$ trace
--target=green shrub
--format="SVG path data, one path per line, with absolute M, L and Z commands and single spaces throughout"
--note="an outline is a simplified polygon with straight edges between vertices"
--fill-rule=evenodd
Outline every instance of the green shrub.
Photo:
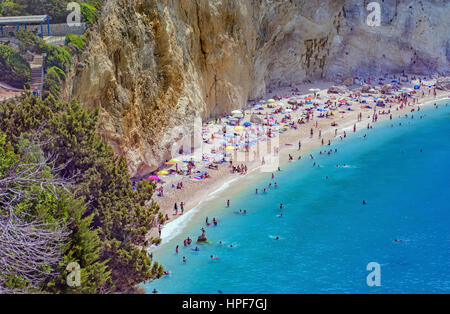
M 86 45 L 87 41 L 88 41 L 86 36 L 84 35 L 79 36 L 74 34 L 67 34 L 65 40 L 65 44 L 67 47 L 70 43 L 71 44 L 75 45 L 78 49 L 78 50 L 82 50 L 85 45 Z
M 61 47 L 53 45 L 48 44 L 40 38 L 34 35 L 32 32 L 22 30 L 17 33 L 16 37 L 19 42 L 19 48 L 23 53 L 27 50 L 37 54 L 41 54 L 45 53 L 47 55 L 45 59 L 45 67 L 48 68 L 55 66 L 61 69 L 65 70 L 70 63 L 71 57 L 70 51 L 68 47 Z
M 80 3 L 81 11 L 82 16 L 85 21 L 89 24 L 94 24 L 96 21 L 98 17 L 98 13 L 96 8 L 88 4 L 82 3 Z
M 0 81 L 4 82 L 16 88 L 24 88 L 25 85 L 30 82 L 31 74 L 31 70 L 29 64 L 21 57 L 19 53 L 12 48 L 8 46 L 0 44 Z
M 63 70 L 55 66 L 52 67 L 48 69 L 47 68 L 47 72 L 44 78 L 44 87 L 43 98 L 47 97 L 51 94 L 55 96 L 55 97 L 59 97 L 61 91 L 61 87 L 65 81 L 66 75 Z

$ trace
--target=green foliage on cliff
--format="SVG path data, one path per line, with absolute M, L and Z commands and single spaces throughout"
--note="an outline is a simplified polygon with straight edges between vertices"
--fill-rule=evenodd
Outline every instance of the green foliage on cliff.
M 55 97 L 59 97 L 61 91 L 61 87 L 65 80 L 66 76 L 65 72 L 59 68 L 55 66 L 52 67 L 48 69 L 47 68 L 47 73 L 46 73 L 44 78 L 43 97 L 45 98 L 49 96 L 50 95 L 54 95 Z
M 21 57 L 19 53 L 12 48 L 8 46 L 0 44 L 0 81 L 4 82 L 14 87 L 21 89 L 30 81 L 31 75 L 31 70 L 29 64 Z
M 58 226 L 68 233 L 68 237 L 59 245 L 59 251 L 43 252 L 47 246 L 36 247 L 42 257 L 51 252 L 62 256 L 60 262 L 50 262 L 43 260 L 37 260 L 37 269 L 29 269 L 27 273 L 17 269 L 3 270 L 0 274 L 0 290 L 28 292 L 94 293 L 103 287 L 111 275 L 106 269 L 105 262 L 99 262 L 100 245 L 100 239 L 97 231 L 90 228 L 93 216 L 83 216 L 86 210 L 86 206 L 82 199 L 77 199 L 75 195 L 67 191 L 62 185 L 56 184 L 49 188 L 45 188 L 46 183 L 51 184 L 58 182 L 53 171 L 51 171 L 52 164 L 50 162 L 40 169 L 38 165 L 45 157 L 41 147 L 27 140 L 19 139 L 15 145 L 7 141 L 8 136 L 0 132 L 0 170 L 1 192 L 14 191 L 14 200 L 8 203 L 17 220 L 21 220 L 27 223 L 32 223 L 37 221 L 41 224 L 49 224 L 40 231 L 52 232 L 54 226 Z M 70 262 L 77 262 L 81 269 L 81 286 L 71 288 L 66 283 L 67 274 L 65 267 Z M 2 243 L 0 250 L 10 256 L 14 254 L 16 247 L 22 245 L 20 236 L 15 236 L 12 243 L 8 244 L 8 238 L 3 233 L 7 230 L 0 230 Z M 9 196 L 2 193 L 2 208 L 0 212 L 0 229 L 2 229 L 6 220 L 11 215 L 4 205 Z M 15 260 L 25 267 L 34 260 L 29 256 L 16 256 Z M 15 224 L 8 225 L 9 233 L 14 233 Z M 48 275 L 41 276 L 38 269 L 44 269 Z M 6 254 L 2 254 L 3 262 Z M 30 280 L 34 277 L 39 279 Z
M 29 51 L 38 54 L 46 54 L 45 63 L 46 68 L 49 68 L 53 66 L 59 67 L 61 69 L 65 70 L 70 63 L 71 59 L 71 55 L 68 47 L 61 47 L 53 45 L 48 44 L 40 38 L 34 35 L 32 32 L 22 30 L 17 33 L 16 37 L 19 42 L 19 48 L 21 52 Z
M 87 44 L 88 40 L 86 36 L 84 35 L 67 34 L 65 38 L 65 44 L 66 46 L 73 45 L 78 49 L 78 51 L 82 50 L 85 45 Z
M 124 158 L 116 156 L 111 149 L 97 133 L 98 113 L 84 111 L 78 102 L 63 103 L 56 100 L 51 94 L 43 101 L 28 95 L 17 104 L 12 103 L 0 104 L 0 129 L 4 131 L 12 146 L 17 148 L 21 138 L 32 136 L 44 124 L 43 128 L 39 133 L 39 140 L 52 140 L 42 148 L 44 152 L 56 156 L 55 162 L 56 166 L 65 165 L 56 175 L 62 178 L 73 178 L 75 186 L 72 192 L 75 199 L 81 200 L 84 207 L 82 218 L 90 217 L 89 229 L 98 233 L 100 241 L 95 247 L 99 250 L 98 263 L 105 263 L 105 276 L 91 280 L 92 292 L 132 292 L 136 284 L 162 275 L 162 267 L 156 262 L 152 262 L 144 247 L 147 243 L 145 237 L 150 228 L 162 218 L 157 205 L 151 199 L 155 185 L 149 182 L 140 182 L 136 191 L 132 189 Z M 45 291 L 64 291 L 59 285 Z M 79 259 L 85 257 L 84 253 L 79 252 Z
M 81 12 L 83 19 L 84 20 L 89 24 L 93 24 L 97 21 L 98 15 L 97 10 L 95 7 L 88 4 L 82 3 L 80 3 L 81 8 Z

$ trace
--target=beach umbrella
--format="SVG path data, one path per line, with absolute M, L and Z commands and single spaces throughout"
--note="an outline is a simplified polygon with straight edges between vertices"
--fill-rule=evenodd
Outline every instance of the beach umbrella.
M 286 109 L 285 112 L 292 112 L 294 110 L 290 109 Z
M 234 110 L 230 113 L 235 114 L 242 114 L 242 111 L 240 110 Z
M 176 165 L 176 163 L 174 162 L 165 162 L 165 165 Z
M 234 150 L 233 146 L 227 146 L 226 149 L 228 151 Z
M 337 102 L 341 103 L 345 103 L 347 102 L 343 99 L 341 99 Z
M 243 130 L 243 127 L 241 126 L 238 126 L 234 127 L 235 132 L 236 131 L 240 131 Z
M 249 127 L 253 124 L 249 122 L 245 122 L 244 125 L 245 127 Z
M 174 158 L 170 160 L 168 161 L 174 163 L 181 161 L 178 159 Z
M 157 176 L 150 176 L 146 179 L 149 180 L 153 180 L 158 181 L 161 179 Z
M 308 101 L 312 100 L 314 98 L 310 97 L 306 97 L 305 100 Z
M 313 104 L 311 101 L 309 101 L 307 102 L 305 103 L 309 105 Z
M 420 89 L 420 86 L 419 85 L 415 85 L 414 88 L 414 89 L 418 90 L 416 89 Z
M 270 103 L 274 103 L 277 102 L 273 99 L 270 99 L 266 101 Z
M 167 175 L 168 173 L 168 171 L 162 170 L 164 171 L 160 171 L 156 174 L 161 175 Z

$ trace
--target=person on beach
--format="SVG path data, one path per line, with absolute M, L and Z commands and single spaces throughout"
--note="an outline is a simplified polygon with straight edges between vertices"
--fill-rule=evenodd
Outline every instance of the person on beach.
M 230 200 L 227 200 L 227 207 L 230 207 Z
M 180 212 L 181 216 L 184 212 L 184 202 L 181 202 L 180 204 L 181 214 Z
M 176 252 L 178 255 L 179 246 L 177 244 L 176 248 Z
M 178 209 L 177 203 L 175 203 L 174 206 L 175 214 L 173 215 L 177 215 Z
M 298 150 L 301 150 L 301 145 L 302 147 L 301 142 L 299 139 L 298 146 Z

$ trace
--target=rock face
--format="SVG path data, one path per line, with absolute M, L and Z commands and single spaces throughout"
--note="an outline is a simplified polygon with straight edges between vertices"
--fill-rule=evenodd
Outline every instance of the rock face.
M 214 115 L 242 107 L 249 100 L 263 97 L 267 88 L 302 83 L 305 79 L 324 78 L 342 81 L 347 77 L 404 70 L 417 73 L 449 73 L 450 46 L 449 23 L 450 2 L 437 0 L 419 1 L 387 0 L 381 2 L 381 27 L 369 27 L 366 22 L 367 14 L 366 1 L 353 0 L 124 0 L 105 0 L 98 25 L 89 32 L 90 41 L 68 78 L 64 94 L 65 98 L 76 97 L 88 108 L 100 108 L 101 134 L 110 142 L 116 153 L 126 156 L 131 175 L 153 169 L 170 156 L 173 143 L 191 130 L 194 117 L 208 118 Z
M 436 83 L 436 88 L 443 90 L 450 91 L 450 77 L 445 77 L 443 78 L 439 78 Z

